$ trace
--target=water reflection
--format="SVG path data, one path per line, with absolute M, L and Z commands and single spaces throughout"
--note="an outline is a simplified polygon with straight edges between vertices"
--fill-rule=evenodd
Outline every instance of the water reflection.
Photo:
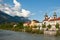
M 0 30 L 0 40 L 60 40 L 60 37 L 49 36 L 39 35 L 35 34 L 31 34 L 23 32 L 16 32 L 4 30 Z

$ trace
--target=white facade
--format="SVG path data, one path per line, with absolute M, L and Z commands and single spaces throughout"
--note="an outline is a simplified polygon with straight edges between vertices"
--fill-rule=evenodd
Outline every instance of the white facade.
M 43 21 L 43 25 L 45 22 L 46 26 L 50 24 L 52 26 L 50 30 L 56 30 L 56 27 L 55 26 L 58 22 L 60 28 L 60 17 L 57 18 L 53 19 L 55 18 L 50 18 L 47 20 Z

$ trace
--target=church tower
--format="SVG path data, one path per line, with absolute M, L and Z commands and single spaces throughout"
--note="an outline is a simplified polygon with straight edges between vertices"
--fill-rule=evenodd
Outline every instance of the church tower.
M 45 15 L 45 19 L 48 19 L 48 16 L 46 12 Z
M 54 12 L 53 17 L 56 18 L 57 18 L 57 16 L 56 12 Z

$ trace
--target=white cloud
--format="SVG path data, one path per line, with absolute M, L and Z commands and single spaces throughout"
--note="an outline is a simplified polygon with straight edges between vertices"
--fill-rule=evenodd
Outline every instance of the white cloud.
M 22 8 L 22 12 L 21 15 L 25 17 L 28 17 L 30 13 L 30 11 L 23 9 Z
M 15 0 L 13 0 L 14 5 L 14 9 L 17 10 L 19 10 L 21 6 L 21 4 Z
M 28 17 L 30 15 L 30 11 L 26 10 L 22 8 L 21 9 L 21 4 L 15 0 L 13 0 L 14 6 L 15 7 L 10 7 L 10 5 L 6 4 L 0 4 L 0 10 L 1 10 L 9 15 L 14 16 L 19 16 Z

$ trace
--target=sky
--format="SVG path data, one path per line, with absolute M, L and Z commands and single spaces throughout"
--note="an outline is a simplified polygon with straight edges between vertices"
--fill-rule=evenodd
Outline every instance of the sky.
M 53 17 L 54 10 L 59 18 L 60 16 L 60 0 L 0 0 L 0 10 L 1 10 L 12 16 L 20 16 L 27 17 L 32 20 L 35 20 L 42 21 L 44 18 L 45 13 L 47 13 L 49 17 Z M 3 4 L 4 4 L 4 5 L 3 6 Z M 2 6 L 4 7 L 1 7 Z M 12 11 L 11 12 L 11 10 L 12 10 Z

